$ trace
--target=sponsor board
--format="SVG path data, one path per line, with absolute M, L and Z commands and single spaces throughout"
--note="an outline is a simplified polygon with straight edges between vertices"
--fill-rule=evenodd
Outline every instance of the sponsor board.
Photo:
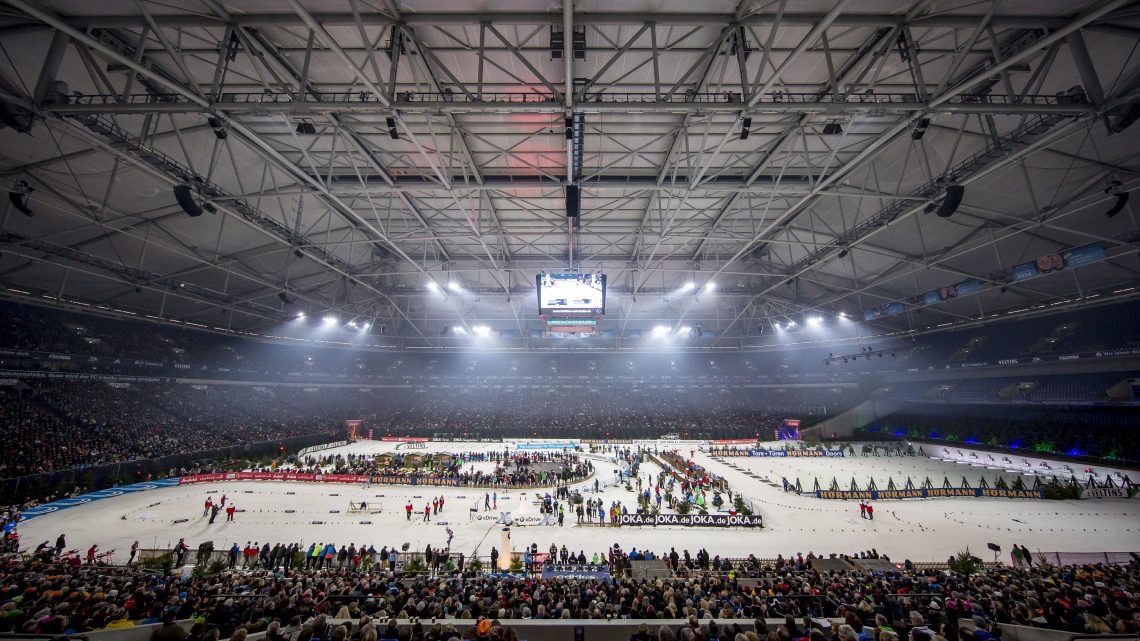
M 445 486 L 458 486 L 458 480 L 447 478 L 431 478 L 411 476 L 385 475 L 376 476 L 345 474 L 320 474 L 285 472 L 230 472 L 185 476 L 180 478 L 180 484 L 194 484 L 208 482 L 241 481 L 289 481 L 360 484 L 370 482 L 379 484 Z
M 745 437 L 740 439 L 719 439 L 710 441 L 711 444 L 716 445 L 734 445 L 741 444 L 745 445 L 750 444 L 755 444 L 758 440 L 754 438 L 749 439 Z
M 747 455 L 753 457 L 807 457 L 836 458 L 845 456 L 844 450 L 749 450 Z
M 575 449 L 575 444 L 571 443 L 553 443 L 543 442 L 539 443 L 529 442 L 521 442 L 513 444 L 516 450 L 552 450 Z
M 543 569 L 542 574 L 542 579 L 550 579 L 559 578 L 569 580 L 602 580 L 606 581 L 610 580 L 610 574 L 608 571 L 596 570 L 563 570 Z
M 376 440 L 387 442 L 405 442 L 409 443 L 428 442 L 430 439 L 426 437 L 396 436 L 383 436 Z
M 619 516 L 618 524 L 625 526 L 673 526 L 696 527 L 763 527 L 763 519 L 760 515 L 696 514 L 623 514 Z
M 333 448 L 345 446 L 350 443 L 346 440 L 333 442 L 309 447 L 300 450 L 297 454 L 298 457 L 302 457 L 308 454 L 315 452 Z
M 1081 495 L 1081 499 L 1125 498 L 1129 498 L 1129 493 L 1127 489 L 1114 487 L 1110 488 L 1087 488 L 1082 491 Z
M 825 499 L 850 499 L 875 500 L 921 498 L 1004 498 L 1045 499 L 1044 490 L 1034 490 L 1028 489 L 1022 490 L 995 488 L 920 488 L 922 489 L 845 491 L 841 490 L 819 490 L 815 492 L 816 498 Z
M 72 507 L 83 505 L 91 502 L 137 492 L 157 489 L 163 487 L 173 487 L 180 484 L 180 478 L 175 477 L 154 481 L 143 482 L 100 490 L 82 495 L 78 497 L 63 499 L 40 505 L 21 512 L 22 519 L 26 520 Z

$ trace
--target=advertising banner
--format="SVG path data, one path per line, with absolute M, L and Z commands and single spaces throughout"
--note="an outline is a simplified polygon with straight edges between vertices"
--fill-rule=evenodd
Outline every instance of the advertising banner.
M 864 309 L 864 317 L 867 322 L 875 319 L 897 315 L 905 312 L 906 308 L 905 304 L 901 302 L 895 301 Z
M 621 514 L 617 523 L 623 526 L 673 526 L 696 527 L 763 527 L 763 519 L 760 515 L 696 514 L 660 514 L 656 515 L 648 514 Z
M 845 456 L 844 450 L 748 450 L 748 456 L 755 457 L 798 457 L 837 458 Z
M 816 498 L 827 499 L 850 499 L 873 500 L 923 498 L 1004 498 L 1045 499 L 1044 490 L 1021 490 L 994 488 L 938 488 L 924 489 L 920 488 L 903 490 L 863 490 L 859 491 L 825 490 L 819 490 L 815 492 Z
M 179 484 L 193 484 L 209 482 L 234 481 L 291 481 L 359 484 L 370 482 L 381 484 L 440 486 L 458 486 L 458 480 L 450 478 L 435 478 L 411 476 L 387 475 L 376 476 L 345 474 L 319 474 L 288 472 L 229 472 L 194 475 L 180 477 Z
M 542 579 L 548 579 L 559 578 L 571 580 L 602 580 L 606 581 L 610 580 L 610 572 L 603 570 L 598 570 L 588 569 L 589 565 L 576 569 L 547 569 L 551 566 L 545 566 L 542 572 Z
M 1082 499 L 1126 498 L 1129 498 L 1129 492 L 1126 488 L 1107 487 L 1105 488 L 1087 488 L 1082 491 L 1081 496 Z
M 427 437 L 396 436 L 381 436 L 378 440 L 385 442 L 428 442 L 431 440 Z

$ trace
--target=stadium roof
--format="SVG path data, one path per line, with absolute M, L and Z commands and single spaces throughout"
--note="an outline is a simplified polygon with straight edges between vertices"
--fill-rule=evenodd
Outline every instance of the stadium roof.
M 370 319 L 408 346 L 440 344 L 442 327 L 481 325 L 524 337 L 539 329 L 534 276 L 543 271 L 605 272 L 610 286 L 605 327 L 622 337 L 632 330 L 700 324 L 717 347 L 732 347 L 781 318 L 812 314 L 856 316 L 876 306 L 880 330 L 922 330 L 981 318 L 1132 297 L 1139 274 L 1135 204 L 1105 215 L 1138 181 L 1138 129 L 1126 129 L 1140 112 L 1140 3 L 1134 1 L 800 0 L 682 2 L 677 0 L 505 0 L 471 2 L 364 0 L 0 0 L 0 183 L 8 191 L 0 233 L 0 284 L 8 297 L 51 297 L 244 331 L 265 331 L 304 311 Z M 1012 265 L 1090 243 L 1095 249 L 1059 271 L 1028 280 L 1015 278 Z M 582 189 L 579 225 L 566 216 L 566 185 Z M 965 296 L 933 302 L 921 295 L 958 282 Z M 175 198 L 176 186 L 189 186 L 189 207 L 208 210 L 192 218 Z

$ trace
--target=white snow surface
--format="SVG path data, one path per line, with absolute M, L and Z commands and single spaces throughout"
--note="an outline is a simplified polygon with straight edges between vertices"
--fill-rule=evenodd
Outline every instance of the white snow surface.
M 706 549 L 714 556 L 763 558 L 800 553 L 853 553 L 874 548 L 896 560 L 942 560 L 966 547 L 988 561 L 987 542 L 997 543 L 1006 551 L 1013 542 L 1037 551 L 1099 552 L 1140 550 L 1140 500 L 1116 499 L 1070 501 L 966 498 L 877 501 L 874 521 L 859 518 L 858 501 L 823 500 L 781 491 L 780 477 L 799 478 L 806 491 L 817 476 L 824 487 L 834 475 L 845 490 L 853 476 L 862 488 L 871 476 L 882 490 L 886 479 L 912 477 L 917 485 L 928 475 L 939 488 L 944 475 L 956 486 L 965 474 L 973 483 L 981 472 L 992 481 L 995 471 L 920 457 L 746 458 L 714 459 L 697 450 L 694 460 L 725 479 L 764 516 L 765 528 L 608 527 L 578 526 L 568 509 L 565 526 L 514 526 L 511 540 L 520 547 L 535 542 L 544 551 L 552 542 L 591 555 L 617 542 L 626 550 L 647 548 L 659 552 Z M 483 511 L 484 494 L 495 491 L 473 488 L 247 481 L 184 485 L 109 498 L 32 519 L 20 525 L 22 543 L 29 548 L 66 532 L 69 548 L 84 549 L 94 543 L 103 551 L 115 550 L 114 560 L 124 562 L 132 541 L 139 540 L 141 548 L 170 547 L 183 536 L 193 551 L 202 541 L 213 540 L 215 549 L 227 549 L 233 542 L 311 542 L 384 546 L 409 544 L 413 550 L 444 545 L 447 525 L 456 532 L 451 551 L 486 556 L 499 541 L 498 513 L 507 510 L 537 515 L 537 506 L 520 504 L 522 490 L 498 490 L 498 510 Z M 216 503 L 223 493 L 241 509 L 233 523 L 224 523 L 224 511 L 212 526 L 202 514 L 203 502 L 211 495 Z M 594 495 L 593 480 L 575 486 L 606 502 L 619 501 L 635 510 L 636 496 L 622 487 L 609 487 Z M 507 449 L 509 444 L 427 443 L 426 453 Z M 397 443 L 362 441 L 319 453 L 380 453 L 394 450 Z M 445 496 L 446 508 L 429 523 L 422 522 L 423 505 L 434 496 Z M 347 514 L 349 501 L 382 506 L 382 514 Z M 596 479 L 613 480 L 617 465 L 595 461 Z M 409 499 L 420 514 L 406 521 L 404 506 Z M 725 462 L 769 480 L 768 484 L 728 466 Z M 658 468 L 642 465 L 643 479 Z M 535 490 L 526 490 L 528 501 L 534 499 Z M 479 508 L 472 520 L 470 507 Z

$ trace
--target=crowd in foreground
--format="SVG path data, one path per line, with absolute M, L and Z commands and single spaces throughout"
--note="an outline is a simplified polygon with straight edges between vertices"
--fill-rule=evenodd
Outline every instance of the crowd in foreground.
M 667 641 L 767 639 L 823 641 L 989 639 L 998 623 L 1007 623 L 1085 633 L 1140 633 L 1140 564 L 1136 558 L 1126 565 L 994 567 L 967 576 L 948 571 L 915 569 L 908 563 L 884 573 L 823 572 L 812 568 L 811 557 L 772 563 L 753 560 L 747 577 L 705 561 L 673 563 L 686 574 L 669 579 L 633 580 L 621 571 L 584 578 L 546 578 L 485 573 L 472 570 L 414 574 L 381 566 L 368 573 L 351 564 L 326 568 L 269 566 L 227 569 L 213 575 L 145 572 L 136 566 L 66 565 L 12 555 L 0 559 L 0 632 L 67 633 L 198 618 L 190 638 L 201 641 L 223 636 L 239 641 L 248 633 L 265 632 L 272 641 L 375 641 L 381 639 L 423 640 L 514 638 L 510 623 L 528 619 L 642 619 L 689 620 L 682 626 L 645 627 L 634 639 Z M 774 618 L 786 620 L 780 629 L 755 636 L 752 623 Z M 187 636 L 166 625 L 155 636 L 156 641 L 182 640 Z M 465 624 L 453 627 L 414 623 L 434 619 L 459 619 Z M 676 558 L 672 551 L 659 557 Z

